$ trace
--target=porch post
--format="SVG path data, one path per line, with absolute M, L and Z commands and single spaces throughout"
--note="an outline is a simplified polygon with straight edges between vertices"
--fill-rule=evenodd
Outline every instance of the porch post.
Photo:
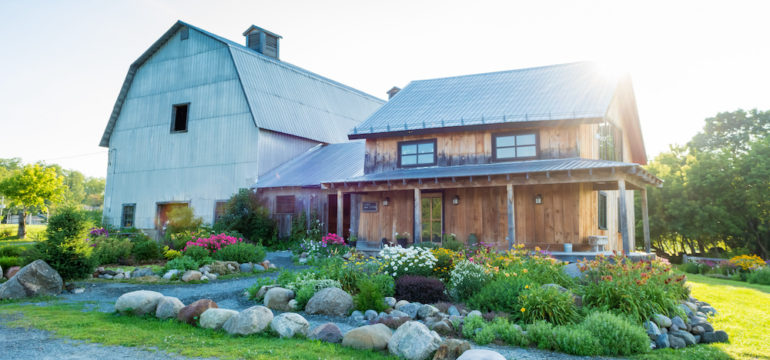
M 414 233 L 413 235 L 414 243 L 421 243 L 421 228 L 422 230 L 421 221 L 422 214 L 421 209 L 421 191 L 419 188 L 415 188 L 414 191 Z
M 507 184 L 507 196 L 508 218 L 508 235 L 509 249 L 512 249 L 514 244 L 516 244 L 515 225 L 515 219 L 514 196 L 514 188 L 512 184 Z
M 628 255 L 631 250 L 630 247 L 630 243 L 627 219 L 626 196 L 626 188 L 624 179 L 618 179 L 618 187 L 620 206 L 619 212 L 620 220 L 620 230 L 622 237 L 623 249 L 623 253 Z
M 341 189 L 337 189 L 337 234 L 343 237 L 344 231 L 343 227 L 344 207 L 343 194 Z
M 648 207 L 647 194 L 647 190 L 646 186 L 641 189 L 641 202 L 643 221 L 644 244 L 645 248 L 645 252 L 650 253 L 651 249 L 650 235 L 649 228 Z

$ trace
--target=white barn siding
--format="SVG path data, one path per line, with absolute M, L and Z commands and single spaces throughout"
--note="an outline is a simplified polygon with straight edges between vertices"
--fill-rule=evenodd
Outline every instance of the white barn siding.
M 298 137 L 272 131 L 261 129 L 258 150 L 260 155 L 259 172 L 260 176 L 286 162 L 304 153 L 311 148 L 319 144 L 318 142 Z
M 119 225 L 123 204 L 136 203 L 135 224 L 137 228 L 149 229 L 153 227 L 158 202 L 190 202 L 196 214 L 209 223 L 213 220 L 215 201 L 229 198 L 239 188 L 244 188 L 254 183 L 258 174 L 258 147 L 259 131 L 254 124 L 227 46 L 190 28 L 188 40 L 181 41 L 178 35 L 174 36 L 137 71 L 110 140 L 110 155 L 104 213 L 113 225 Z M 190 102 L 187 133 L 171 133 L 172 105 Z

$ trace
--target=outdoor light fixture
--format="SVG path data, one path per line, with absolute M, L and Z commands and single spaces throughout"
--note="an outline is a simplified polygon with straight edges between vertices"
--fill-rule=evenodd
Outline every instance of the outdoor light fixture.
M 455 195 L 452 200 L 452 204 L 455 205 L 459 205 L 459 200 L 460 200 L 458 195 Z
M 382 201 L 383 206 L 388 206 L 390 201 L 390 199 L 391 198 L 387 197 L 383 200 L 383 203 Z
M 539 205 L 542 204 L 542 196 L 541 194 L 537 194 L 534 199 L 535 204 Z

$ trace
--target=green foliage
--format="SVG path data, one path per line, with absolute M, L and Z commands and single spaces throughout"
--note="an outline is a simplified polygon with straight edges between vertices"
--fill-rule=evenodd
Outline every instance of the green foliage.
M 390 276 L 385 274 L 376 274 L 369 277 L 369 278 L 375 285 L 381 294 L 385 297 L 392 297 L 395 292 L 395 283 L 394 279 Z
M 531 323 L 540 320 L 544 320 L 557 325 L 561 325 L 574 322 L 578 317 L 577 309 L 574 302 L 573 295 L 569 292 L 562 292 L 554 287 L 535 287 L 521 293 L 519 300 L 521 307 L 520 311 L 516 312 L 524 322 Z
M 92 248 L 85 240 L 88 230 L 91 225 L 83 212 L 70 208 L 64 208 L 50 218 L 47 230 L 47 240 L 37 243 L 35 247 L 40 258 L 57 271 L 65 281 L 84 278 L 93 273 L 95 265 L 91 258 Z
M 467 316 L 464 320 L 461 333 L 463 337 L 467 338 L 472 339 L 477 329 L 480 329 L 484 327 L 484 319 L 480 316 Z
M 442 243 L 441 247 L 457 252 L 458 251 L 464 250 L 465 246 L 464 245 L 461 241 L 457 240 L 456 236 L 453 234 L 445 234 Z
M 239 263 L 259 263 L 263 261 L 266 255 L 267 254 L 263 246 L 242 242 L 225 246 L 216 252 L 213 257 L 217 260 L 230 261 L 235 261 Z
M 162 250 L 159 244 L 155 241 L 151 239 L 147 238 L 141 238 L 134 242 L 131 251 L 131 253 L 135 261 L 140 262 L 145 262 L 158 260 L 163 259 L 163 255 Z
M 189 246 L 183 251 L 183 255 L 191 258 L 197 261 L 202 261 L 202 260 L 211 256 L 210 252 L 207 248 L 199 246 Z
M 37 164 L 33 165 L 27 165 L 15 171 L 0 181 L 0 194 L 3 194 L 10 202 L 10 206 L 21 210 L 21 215 L 26 216 L 27 210 L 33 209 L 41 211 L 48 211 L 48 204 L 55 204 L 63 200 L 63 194 L 66 188 L 63 182 L 63 178 L 57 175 L 56 169 Z M 19 237 L 24 239 L 24 223 L 19 223 Z
M 581 356 L 595 356 L 602 353 L 600 342 L 590 331 L 586 330 L 585 326 L 557 326 L 553 328 L 553 335 L 552 342 L 555 347 L 555 350 L 570 354 Z
M 759 269 L 753 271 L 747 275 L 747 281 L 750 283 L 754 283 L 764 285 L 770 285 L 770 266 L 766 266 Z
M 477 344 L 481 345 L 485 345 L 490 343 L 495 340 L 495 333 L 494 329 L 490 326 L 484 326 L 474 334 L 473 339 Z
M 686 262 L 681 265 L 680 269 L 685 272 L 693 274 L 697 274 L 700 273 L 700 268 L 698 264 L 693 262 Z
M 174 234 L 186 231 L 194 231 L 199 227 L 200 227 L 203 221 L 200 217 L 195 217 L 193 208 L 186 206 L 179 206 L 171 209 L 168 213 L 168 222 L 166 230 L 166 234 Z
M 5 257 L 20 257 L 26 249 L 26 247 L 22 246 L 6 245 L 8 246 L 4 246 L 0 247 L 0 256 Z
M 260 302 L 262 301 L 262 298 L 257 298 L 257 294 L 259 290 L 262 286 L 266 286 L 275 284 L 275 280 L 271 278 L 267 277 L 261 277 L 257 279 L 257 282 L 245 290 L 247 291 L 249 300 Z
M 175 269 L 180 271 L 193 270 L 197 270 L 199 267 L 199 262 L 195 259 L 191 257 L 187 256 L 182 256 L 167 262 L 163 268 L 164 273 L 170 270 Z
M 366 278 L 360 279 L 357 284 L 358 290 L 358 293 L 354 298 L 355 308 L 359 310 L 364 311 L 371 309 L 377 311 L 378 313 L 384 311 L 387 307 L 384 301 L 384 296 L 378 285 L 373 280 Z
M 482 290 L 485 284 L 491 279 L 490 275 L 486 273 L 484 268 L 479 265 L 473 263 L 466 260 L 458 263 L 452 271 L 450 277 L 450 281 L 448 285 L 450 295 L 457 300 L 461 302 L 471 298 L 475 294 Z
M 5 271 L 11 267 L 16 266 L 23 266 L 24 264 L 23 258 L 15 256 L 0 256 L 0 268 L 2 268 L 4 272 Z
M 595 312 L 588 315 L 582 324 L 583 328 L 589 332 L 594 338 L 598 340 L 602 355 L 613 356 L 625 356 L 640 353 L 645 353 L 649 351 L 649 339 L 644 328 L 620 316 L 611 313 L 603 312 Z
M 484 324 L 491 329 L 495 335 L 495 338 L 509 345 L 525 347 L 529 345 L 529 338 L 524 334 L 519 326 L 509 322 L 508 320 L 502 317 L 495 317 L 491 324 Z
M 545 321 L 537 321 L 527 326 L 527 335 L 532 343 L 533 343 L 540 349 L 546 350 L 551 349 L 555 347 L 555 342 L 553 336 L 553 325 Z
M 95 247 L 92 256 L 97 265 L 110 264 L 116 264 L 123 260 L 129 259 L 134 245 L 130 239 L 125 237 L 104 237 L 94 240 Z
M 500 277 L 490 282 L 484 286 L 467 301 L 467 305 L 474 309 L 477 309 L 484 312 L 496 311 L 503 312 L 514 313 L 520 310 L 520 302 L 518 298 L 520 293 L 525 290 L 525 287 L 533 283 L 523 276 L 510 276 L 508 277 Z
M 277 231 L 275 222 L 270 218 L 268 210 L 265 205 L 265 201 L 253 192 L 247 189 L 241 189 L 238 193 L 233 196 L 228 202 L 225 207 L 225 213 L 214 226 L 215 232 L 228 231 L 236 231 L 242 234 L 251 241 L 267 246 L 274 245 L 277 241 Z

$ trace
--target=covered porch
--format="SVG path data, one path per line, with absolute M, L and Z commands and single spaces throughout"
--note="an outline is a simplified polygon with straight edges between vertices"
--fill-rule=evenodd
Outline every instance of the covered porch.
M 350 223 L 352 233 L 357 235 L 360 244 L 378 248 L 383 241 L 391 242 L 407 233 L 409 244 L 427 241 L 440 242 L 442 238 L 450 234 L 463 243 L 482 243 L 503 250 L 519 244 L 531 249 L 537 247 L 557 254 L 565 251 L 565 244 L 571 245 L 573 254 L 594 250 L 616 250 L 628 253 L 635 249 L 633 229 L 633 195 L 636 190 L 641 195 L 645 248 L 649 253 L 649 222 L 647 218 L 645 184 L 660 185 L 660 180 L 648 174 L 636 164 L 584 159 L 553 159 L 491 164 L 407 169 L 369 174 L 346 181 L 325 183 L 321 186 L 337 193 L 337 200 L 350 193 Z M 588 239 L 607 238 L 606 247 L 597 249 Z M 603 193 L 604 218 L 598 209 L 602 198 Z M 339 212 L 345 207 L 337 206 Z

